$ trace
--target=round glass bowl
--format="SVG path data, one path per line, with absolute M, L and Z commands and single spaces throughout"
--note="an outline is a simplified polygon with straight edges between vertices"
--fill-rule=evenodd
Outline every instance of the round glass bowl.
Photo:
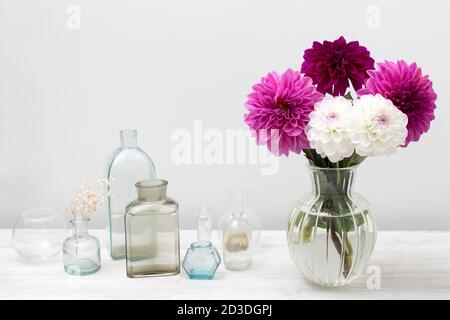
M 62 249 L 62 243 L 68 237 L 67 224 L 64 216 L 54 209 L 48 208 L 35 208 L 24 211 L 20 214 L 13 227 L 12 240 L 13 247 L 21 256 L 27 260 L 35 262 L 44 261 L 48 260 L 60 253 Z

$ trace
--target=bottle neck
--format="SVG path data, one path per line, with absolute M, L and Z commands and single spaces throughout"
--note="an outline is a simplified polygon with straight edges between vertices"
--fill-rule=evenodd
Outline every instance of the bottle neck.
M 313 187 L 313 191 L 316 196 L 324 197 L 325 198 L 329 197 L 342 196 L 351 196 L 353 189 L 353 183 L 355 175 L 356 167 L 342 168 L 323 168 L 311 167 L 311 174 Z
M 141 181 L 136 184 L 138 200 L 144 202 L 150 202 L 161 201 L 166 199 L 167 181 L 163 180 L 144 180 L 146 181 Z
M 233 211 L 231 215 L 232 217 L 232 218 L 236 219 L 243 218 L 244 214 L 244 211 L 242 210 L 237 210 Z
M 249 193 L 248 189 L 235 189 L 230 191 L 230 208 L 233 212 L 243 212 L 247 209 L 248 205 L 248 193 Z
M 211 216 L 210 216 L 208 207 L 204 206 L 202 206 L 199 211 L 199 213 L 197 217 L 197 240 L 200 241 L 210 241 L 211 237 Z
M 90 221 L 90 219 L 86 218 L 78 218 L 76 219 L 71 221 L 72 231 L 72 235 L 77 238 L 80 238 L 90 234 L 88 228 Z
M 120 133 L 121 143 L 121 147 L 125 149 L 128 148 L 136 148 L 137 146 L 137 130 L 127 129 L 126 130 L 122 130 Z
M 190 247 L 192 251 L 209 251 L 212 247 L 212 243 L 209 241 L 196 241 L 192 243 Z

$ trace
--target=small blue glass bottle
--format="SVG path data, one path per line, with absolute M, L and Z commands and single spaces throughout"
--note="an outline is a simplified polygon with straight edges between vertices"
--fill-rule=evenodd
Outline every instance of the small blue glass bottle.
M 199 209 L 199 213 L 197 217 L 197 241 L 193 242 L 187 251 L 183 261 L 182 266 L 190 279 L 202 279 L 209 280 L 213 278 L 217 269 L 221 262 L 221 258 L 216 248 L 212 244 L 210 240 L 211 238 L 211 217 L 207 206 L 203 206 Z
M 213 279 L 217 269 L 221 262 L 220 256 L 216 248 L 208 241 L 194 241 L 191 245 L 186 254 L 184 260 L 182 264 L 183 268 L 191 280 L 192 279 L 199 279 L 208 280 Z

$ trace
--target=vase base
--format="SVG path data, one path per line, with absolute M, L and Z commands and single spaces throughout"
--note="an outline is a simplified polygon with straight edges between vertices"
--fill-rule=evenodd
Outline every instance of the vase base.
M 99 270 L 101 266 L 97 263 L 94 261 L 90 259 L 81 259 L 72 264 L 65 266 L 65 272 L 71 275 L 82 276 L 93 274 Z

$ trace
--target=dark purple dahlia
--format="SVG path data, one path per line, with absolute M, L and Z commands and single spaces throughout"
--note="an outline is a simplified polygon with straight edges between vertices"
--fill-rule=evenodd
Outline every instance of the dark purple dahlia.
M 317 85 L 317 90 L 323 94 L 328 93 L 334 96 L 344 95 L 347 89 L 350 85 L 349 80 L 355 90 L 360 90 L 369 76 L 368 70 L 374 69 L 374 60 L 370 57 L 370 53 L 364 46 L 360 46 L 358 41 L 346 42 L 345 38 L 342 36 L 333 42 L 325 41 L 322 43 L 315 41 L 310 49 L 305 50 L 303 57 L 304 61 L 301 67 L 301 72 L 312 79 L 314 84 Z
M 432 87 L 432 82 L 427 75 L 423 76 L 420 68 L 414 63 L 409 65 L 404 61 L 400 61 L 394 62 L 386 61 L 383 63 L 378 63 L 376 70 L 369 71 L 370 77 L 366 83 L 366 87 L 358 91 L 358 95 L 375 94 L 380 94 L 384 97 L 392 101 L 397 108 L 408 116 L 408 123 L 407 125 L 408 133 L 404 147 L 412 141 L 418 141 L 421 135 L 429 130 L 431 120 L 435 119 L 434 112 L 436 107 L 435 103 L 437 96 Z

